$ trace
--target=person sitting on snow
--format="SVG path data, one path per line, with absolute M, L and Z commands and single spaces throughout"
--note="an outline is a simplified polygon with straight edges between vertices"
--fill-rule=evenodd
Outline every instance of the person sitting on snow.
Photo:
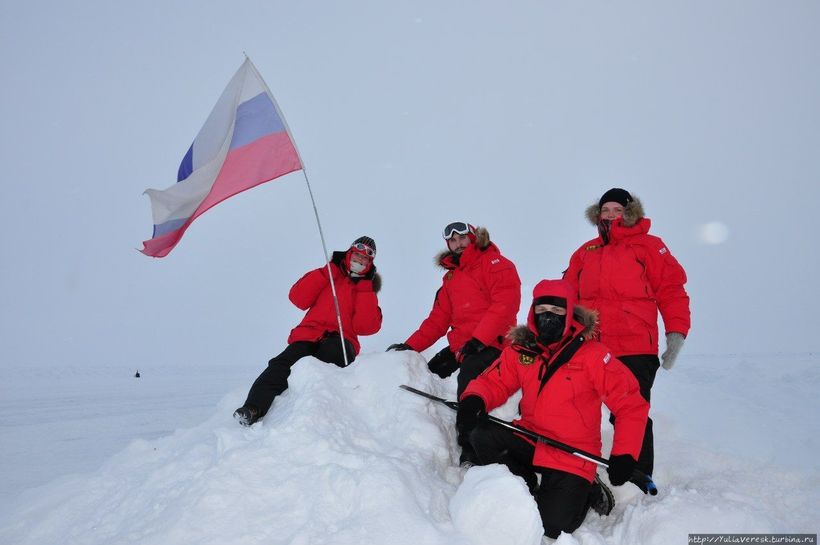
M 511 330 L 508 337 L 512 344 L 503 350 L 500 358 L 467 386 L 460 398 L 457 417 L 458 432 L 468 436 L 480 464 L 503 463 L 515 474 L 523 478 L 535 497 L 546 535 L 556 539 L 561 531 L 570 533 L 580 526 L 590 506 L 602 514 L 608 514 L 613 504 L 611 494 L 598 479 L 594 463 L 541 443 L 536 444 L 508 429 L 486 420 L 487 412 L 503 404 L 512 394 L 521 389 L 519 426 L 582 450 L 601 456 L 601 407 L 602 401 L 617 418 L 608 472 L 610 483 L 621 486 L 632 476 L 641 447 L 649 406 L 640 393 L 638 382 L 627 367 L 611 354 L 606 346 L 595 340 L 597 313 L 576 305 L 573 286 L 565 280 L 542 280 L 535 287 L 526 325 Z
M 501 254 L 497 246 L 491 242 L 486 228 L 476 228 L 465 222 L 453 222 L 445 227 L 443 236 L 448 249 L 436 256 L 436 263 L 445 270 L 442 286 L 436 294 L 432 310 L 416 331 L 403 343 L 390 345 L 387 350 L 412 350 L 420 352 L 430 347 L 446 334 L 449 344 L 428 361 L 429 370 L 445 379 L 459 368 L 457 394 L 461 394 L 469 382 L 477 376 L 499 356 L 506 332 L 515 324 L 521 298 L 521 283 L 515 265 Z M 462 449 L 460 464 L 472 464 L 474 456 L 466 436 L 458 434 L 458 443 Z
M 381 329 L 382 315 L 377 296 L 382 281 L 373 263 L 376 253 L 376 244 L 372 238 L 364 236 L 356 239 L 348 250 L 334 252 L 329 267 L 332 272 L 344 336 L 345 353 L 338 329 L 338 320 L 327 266 L 322 266 L 307 273 L 292 286 L 288 297 L 294 305 L 308 313 L 290 334 L 287 347 L 282 353 L 270 360 L 267 367 L 254 382 L 243 405 L 234 412 L 234 418 L 243 426 L 250 426 L 266 414 L 275 397 L 287 389 L 291 366 L 307 355 L 343 368 L 353 362 L 360 349 L 358 335 L 373 335 Z

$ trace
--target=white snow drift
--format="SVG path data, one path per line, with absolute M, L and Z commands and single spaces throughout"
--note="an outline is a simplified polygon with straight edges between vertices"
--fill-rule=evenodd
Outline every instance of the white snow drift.
M 540 518 L 523 482 L 501 466 L 475 467 L 466 472 L 457 466 L 452 411 L 397 388 L 404 383 L 453 399 L 455 378 L 442 381 L 429 373 L 421 356 L 406 353 L 364 354 L 346 370 L 307 357 L 295 366 L 289 390 L 277 399 L 266 419 L 250 428 L 239 427 L 230 415 L 244 398 L 245 388 L 224 397 L 208 422 L 155 440 L 136 440 L 92 474 L 70 476 L 25 493 L 0 522 L 0 543 L 30 545 L 129 544 L 163 545 L 344 544 L 477 544 L 534 545 L 541 541 Z M 816 532 L 818 506 L 817 427 L 808 411 L 816 415 L 817 357 L 809 357 L 778 366 L 766 358 L 684 358 L 672 373 L 659 375 L 655 396 L 657 480 L 661 490 L 659 497 L 647 497 L 630 485 L 614 489 L 618 504 L 609 518 L 590 513 L 581 529 L 558 539 L 561 544 L 653 544 L 684 543 L 689 532 Z M 808 450 L 805 456 L 785 455 L 788 436 L 801 439 L 794 451 Z M 515 400 L 497 413 L 508 419 L 514 415 Z M 604 424 L 605 444 L 612 438 L 608 423 Z M 763 398 L 774 395 L 785 398 L 781 404 Z M 767 435 L 759 437 L 760 450 L 753 445 L 760 429 Z

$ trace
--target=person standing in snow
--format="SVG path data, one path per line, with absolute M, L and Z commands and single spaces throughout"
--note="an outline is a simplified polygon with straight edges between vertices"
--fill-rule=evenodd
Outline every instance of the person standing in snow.
M 690 328 L 690 301 L 684 286 L 687 280 L 685 271 L 659 237 L 648 234 L 651 222 L 645 215 L 641 202 L 624 189 L 612 188 L 604 193 L 598 201 L 586 209 L 587 219 L 597 227 L 599 236 L 585 243 L 572 255 L 564 277 L 571 284 L 580 304 L 599 311 L 601 340 L 629 368 L 639 382 L 642 396 L 650 402 L 650 391 L 661 362 L 658 357 L 658 311 L 662 316 L 666 332 L 666 349 L 661 356 L 663 368 L 669 370 L 673 367 Z M 652 420 L 648 418 L 637 468 L 651 477 L 654 465 L 653 431 Z M 645 484 L 634 483 L 645 492 Z
M 500 355 L 506 332 L 515 324 L 521 298 L 521 283 L 515 265 L 502 255 L 485 228 L 476 228 L 465 222 L 452 222 L 445 227 L 443 234 L 447 249 L 436 257 L 436 263 L 445 270 L 441 288 L 437 291 L 432 310 L 416 331 L 405 342 L 391 345 L 387 350 L 412 350 L 420 352 L 430 347 L 446 334 L 449 344 L 428 361 L 428 369 L 442 378 L 446 378 L 458 369 L 457 389 L 459 396 L 470 381 L 476 377 Z M 458 443 L 462 448 L 461 463 L 471 463 L 474 455 L 466 436 L 458 434 Z
M 535 287 L 526 325 L 515 328 L 508 335 L 511 345 L 506 347 L 498 360 L 468 385 L 460 398 L 457 416 L 458 433 L 467 434 L 481 464 L 502 463 L 526 482 L 536 501 L 546 535 L 555 539 L 562 531 L 570 533 L 580 526 L 590 506 L 603 515 L 612 509 L 611 495 L 597 477 L 594 463 L 519 435 L 486 419 L 487 412 L 503 404 L 512 395 L 521 389 L 519 426 L 599 456 L 601 452 L 601 407 L 603 402 L 617 417 L 608 473 L 611 484 L 619 486 L 627 482 L 636 466 L 650 405 L 641 395 L 638 382 L 626 366 L 611 354 L 609 348 L 595 340 L 598 313 L 576 305 L 574 286 L 563 280 L 542 280 Z
M 270 360 L 267 367 L 254 382 L 244 404 L 234 412 L 234 418 L 243 426 L 250 426 L 266 414 L 275 397 L 287 389 L 291 367 L 304 356 L 313 356 L 322 361 L 345 367 L 345 356 L 342 349 L 337 317 L 327 265 L 307 273 L 292 286 L 289 295 L 290 301 L 300 309 L 308 312 L 290 334 L 287 347 L 282 353 Z M 372 238 L 364 236 L 355 240 L 347 251 L 334 251 L 330 264 L 343 328 L 347 364 L 352 363 L 360 349 L 358 335 L 371 335 L 378 332 L 382 323 L 382 313 L 378 303 L 377 294 L 381 286 L 381 279 L 373 263 L 376 253 L 376 244 Z

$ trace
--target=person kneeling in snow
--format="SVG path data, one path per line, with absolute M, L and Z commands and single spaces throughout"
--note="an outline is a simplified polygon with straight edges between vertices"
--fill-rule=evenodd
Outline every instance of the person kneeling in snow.
M 524 428 L 597 455 L 601 452 L 601 402 L 616 416 L 615 432 L 608 471 L 610 482 L 617 487 L 624 484 L 632 475 L 641 446 L 650 404 L 640 394 L 638 382 L 626 366 L 613 356 L 606 346 L 594 340 L 598 314 L 577 305 L 571 284 L 563 280 L 543 280 L 535 286 L 527 324 L 513 329 L 507 336 L 511 343 L 487 370 L 469 384 L 460 398 L 457 421 L 460 433 L 468 434 L 480 464 L 502 463 L 527 483 L 536 500 L 546 535 L 554 539 L 562 532 L 572 532 L 580 526 L 590 505 L 601 514 L 608 514 L 612 507 L 611 495 L 596 476 L 596 464 L 543 444 L 537 444 L 486 420 L 487 412 L 501 405 L 520 388 L 523 394 L 519 406 L 521 417 L 515 423 Z M 536 474 L 541 474 L 540 486 Z
M 287 347 L 282 353 L 270 360 L 267 367 L 254 382 L 243 406 L 234 412 L 234 418 L 243 426 L 250 426 L 266 414 L 275 397 L 287 389 L 291 367 L 301 358 L 308 356 L 342 367 L 353 362 L 360 349 L 357 335 L 372 335 L 380 330 L 383 317 L 376 297 L 381 285 L 381 278 L 373 264 L 376 253 L 375 241 L 369 237 L 360 237 L 354 241 L 348 251 L 334 251 L 330 264 L 342 323 L 347 363 L 343 351 L 327 265 L 310 271 L 293 285 L 289 294 L 290 301 L 299 308 L 307 312 L 300 324 L 290 332 Z

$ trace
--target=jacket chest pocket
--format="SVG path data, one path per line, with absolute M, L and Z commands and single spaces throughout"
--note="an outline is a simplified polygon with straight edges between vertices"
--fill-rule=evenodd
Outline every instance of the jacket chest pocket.
M 557 418 L 564 419 L 568 422 L 580 422 L 586 428 L 590 427 L 592 420 L 587 413 L 587 409 L 594 404 L 595 398 L 593 389 L 582 367 L 568 363 L 550 379 L 541 395 L 539 409 L 551 418 Z
M 607 265 L 607 283 L 615 296 L 628 299 L 641 299 L 651 296 L 646 275 L 646 267 L 632 247 L 628 246 L 622 246 L 608 256 Z
M 483 312 L 488 306 L 489 297 L 481 283 L 465 272 L 460 271 L 458 276 L 454 279 L 448 287 L 448 294 L 451 300 L 453 310 L 456 315 L 469 315 Z

